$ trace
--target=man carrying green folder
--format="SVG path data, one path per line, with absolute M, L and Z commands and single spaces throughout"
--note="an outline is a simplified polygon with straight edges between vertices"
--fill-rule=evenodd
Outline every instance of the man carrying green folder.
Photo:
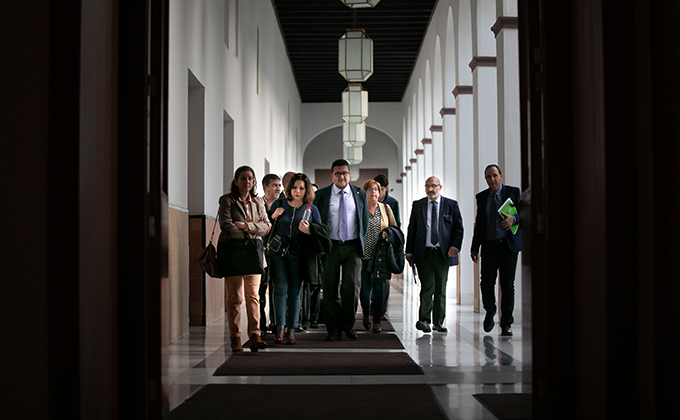
M 520 199 L 520 189 L 502 184 L 503 175 L 501 170 L 495 163 L 486 167 L 484 173 L 489 188 L 477 194 L 477 212 L 471 250 L 471 258 L 475 263 L 479 262 L 479 250 L 482 246 L 481 263 L 481 283 L 482 301 L 486 314 L 483 325 L 485 332 L 490 332 L 495 324 L 494 317 L 497 311 L 495 292 L 496 278 L 498 274 L 501 291 L 501 314 L 500 323 L 502 336 L 512 336 L 512 330 L 514 303 L 514 284 L 518 255 L 521 249 L 521 234 L 519 230 L 520 214 L 516 206 Z

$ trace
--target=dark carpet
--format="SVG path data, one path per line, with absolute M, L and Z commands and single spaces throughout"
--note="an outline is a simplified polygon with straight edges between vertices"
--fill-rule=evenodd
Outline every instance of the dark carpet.
M 420 419 L 448 419 L 428 385 L 421 384 L 399 385 L 273 385 L 211 384 L 205 386 L 170 413 L 170 420 L 205 420 L 235 418 L 292 419 L 316 418 L 325 420 L 350 418 L 354 420 L 397 419 L 409 418 Z
M 383 321 L 382 320 L 380 325 L 383 332 L 394 332 L 395 330 L 391 323 L 388 321 Z M 363 322 L 362 320 L 357 320 L 355 323 L 354 328 L 357 332 L 366 331 L 364 327 Z
M 473 396 L 493 414 L 499 419 L 504 420 L 530 420 L 532 417 L 532 395 L 523 393 L 512 393 L 508 394 L 473 394 Z
M 243 352 L 234 354 L 215 371 L 214 376 L 241 376 L 310 375 L 423 375 L 423 369 L 406 353 L 362 353 L 352 352 L 348 353 L 310 352 L 272 352 L 262 351 L 258 353 Z
M 376 334 L 359 331 L 357 340 L 349 340 L 343 332 L 342 339 L 337 341 L 326 341 L 327 334 L 322 331 L 316 332 L 296 333 L 296 344 L 292 345 L 285 344 L 273 344 L 273 335 L 266 335 L 265 340 L 270 347 L 275 348 L 322 348 L 377 349 L 405 349 L 396 334 L 382 333 Z M 244 349 L 249 346 L 249 341 L 243 344 Z

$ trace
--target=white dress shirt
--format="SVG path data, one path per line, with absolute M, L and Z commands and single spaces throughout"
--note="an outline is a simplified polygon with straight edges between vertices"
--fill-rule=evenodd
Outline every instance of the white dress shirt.
M 359 227 L 357 219 L 356 205 L 350 185 L 349 184 L 342 190 L 345 195 L 345 208 L 347 215 L 347 241 L 359 238 Z M 333 183 L 329 205 L 329 219 L 330 237 L 334 240 L 339 240 L 339 219 L 338 214 L 340 202 L 340 189 Z

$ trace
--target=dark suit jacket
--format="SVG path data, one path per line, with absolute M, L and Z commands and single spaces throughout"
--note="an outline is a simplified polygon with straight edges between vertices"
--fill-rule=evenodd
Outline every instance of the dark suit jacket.
M 361 243 L 362 255 L 364 251 L 364 237 L 368 228 L 369 216 L 366 198 L 366 192 L 362 189 L 350 184 L 350 186 L 355 203 L 357 216 L 357 222 L 359 225 L 359 234 Z M 315 198 L 313 203 L 319 210 L 322 223 L 329 227 L 329 214 L 331 193 L 333 184 L 320 189 L 316 193 Z
M 487 217 L 486 210 L 487 202 L 490 190 L 488 188 L 476 195 L 477 205 L 477 212 L 471 249 L 471 253 L 479 254 L 480 247 L 484 241 L 486 236 Z M 519 188 L 505 185 L 503 185 L 501 192 L 501 204 L 505 202 L 510 197 L 515 205 L 519 205 L 521 194 Z M 510 230 L 506 231 L 506 236 L 508 245 L 511 251 L 516 252 L 521 251 L 521 228 L 517 232 L 514 236 Z M 518 214 L 514 216 L 516 220 L 515 224 L 519 224 L 521 215 L 518 210 Z
M 442 196 L 439 211 L 438 231 L 439 237 L 439 244 L 442 255 L 449 266 L 458 265 L 458 257 L 448 257 L 448 252 L 451 247 L 461 249 L 463 237 L 463 227 L 461 215 L 457 201 Z M 406 254 L 412 254 L 412 261 L 417 265 L 424 259 L 427 230 L 426 224 L 429 199 L 426 197 L 422 199 L 414 201 L 409 222 L 406 247 Z
M 382 200 L 383 204 L 389 205 L 392 210 L 394 216 L 396 220 L 397 225 L 400 229 L 401 225 L 400 214 L 398 201 L 393 197 L 388 194 L 390 193 L 386 193 L 386 195 L 383 201 Z

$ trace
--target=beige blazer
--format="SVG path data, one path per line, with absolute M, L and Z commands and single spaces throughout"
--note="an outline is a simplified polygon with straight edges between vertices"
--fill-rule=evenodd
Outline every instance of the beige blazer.
M 241 221 L 247 223 L 250 235 L 253 238 L 261 239 L 262 236 L 266 235 L 271 227 L 266 211 L 263 199 L 260 197 L 256 197 L 247 204 L 243 202 L 229 193 L 220 197 L 219 204 L 218 218 L 221 230 L 219 241 L 220 243 L 231 238 L 244 239 L 244 231 L 234 225 L 234 222 Z
M 396 220 L 393 214 L 391 207 L 379 202 L 378 204 L 380 209 L 381 217 L 381 231 L 388 227 L 393 226 L 397 226 Z

